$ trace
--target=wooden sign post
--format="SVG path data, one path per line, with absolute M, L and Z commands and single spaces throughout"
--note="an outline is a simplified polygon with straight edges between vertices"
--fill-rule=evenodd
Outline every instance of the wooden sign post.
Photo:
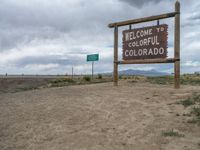
M 175 60 L 174 67 L 174 84 L 175 88 L 180 88 L 180 3 L 177 1 L 175 4 L 175 12 L 177 12 L 177 14 L 175 16 L 175 24 L 174 39 L 174 58 L 178 60 L 176 62 Z
M 117 86 L 118 84 L 118 28 L 116 25 L 114 28 L 114 72 L 113 70 L 114 74 L 114 85 Z
M 180 88 L 180 5 L 179 1 L 176 1 L 175 6 L 175 12 L 142 18 L 112 23 L 107 26 L 110 28 L 114 28 L 114 68 L 113 72 L 114 84 L 116 87 L 118 84 L 118 65 L 123 64 L 142 64 L 165 63 L 174 63 L 174 88 Z M 170 18 L 175 17 L 174 43 L 174 58 L 167 58 L 167 34 L 168 36 L 167 29 L 168 25 L 160 25 L 158 20 L 163 19 Z M 122 26 L 127 26 L 125 25 L 129 25 L 129 30 L 123 31 L 123 60 L 118 62 L 118 28 Z M 153 21 L 157 19 L 157 26 L 148 27 L 136 29 L 131 30 L 131 25 L 146 22 Z

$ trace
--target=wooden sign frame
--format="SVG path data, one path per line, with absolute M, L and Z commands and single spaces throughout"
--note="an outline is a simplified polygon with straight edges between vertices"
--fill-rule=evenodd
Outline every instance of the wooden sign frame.
M 180 2 L 178 1 L 176 1 L 175 6 L 175 12 L 168 13 L 155 16 L 153 16 L 142 18 L 131 20 L 124 21 L 112 23 L 107 26 L 110 28 L 114 28 L 114 68 L 113 72 L 114 82 L 114 86 L 117 86 L 118 84 L 118 65 L 125 64 L 144 64 L 163 63 L 174 63 L 174 88 L 178 89 L 179 87 L 180 89 Z M 159 58 L 153 59 L 133 60 L 126 60 L 118 61 L 118 27 L 135 24 L 146 22 L 163 19 L 169 18 L 173 17 L 175 18 L 174 38 L 174 58 Z

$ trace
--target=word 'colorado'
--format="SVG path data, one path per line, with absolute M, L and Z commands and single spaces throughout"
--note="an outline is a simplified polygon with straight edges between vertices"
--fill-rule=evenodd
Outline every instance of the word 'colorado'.
M 150 56 L 157 55 L 161 55 L 165 53 L 165 51 L 163 47 L 159 47 L 161 48 L 153 48 L 145 49 L 147 48 L 142 49 L 134 50 L 136 49 L 131 50 L 133 49 L 129 50 L 125 50 L 125 52 L 124 52 L 126 57 L 131 56 L 136 56 L 134 57 L 139 56 Z

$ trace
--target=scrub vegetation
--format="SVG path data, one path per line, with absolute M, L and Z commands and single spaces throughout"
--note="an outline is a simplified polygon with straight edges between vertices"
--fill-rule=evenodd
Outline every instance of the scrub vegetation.
M 187 114 L 183 114 L 183 116 L 190 117 L 187 121 L 188 123 L 192 123 L 195 124 L 200 125 L 200 94 L 198 93 L 193 93 L 193 95 L 188 98 L 187 99 L 176 102 L 176 104 L 180 104 L 184 106 L 186 108 L 187 108 L 189 113 Z
M 178 132 L 179 131 L 174 131 L 172 128 L 172 130 L 164 131 L 162 132 L 162 136 L 168 137 L 167 136 L 173 137 L 171 136 L 176 137 L 184 137 L 185 135 Z
M 182 85 L 198 85 L 199 87 L 200 83 L 200 75 L 190 74 L 183 74 L 185 75 L 181 75 L 180 81 Z M 149 82 L 155 84 L 164 84 L 162 85 L 173 84 L 174 82 L 174 78 L 171 74 L 171 76 L 167 76 L 155 77 L 147 77 L 147 82 Z
M 26 77 L 25 75 L 14 78 L 4 77 L 0 78 L 0 93 L 10 93 L 24 91 L 38 89 L 43 88 L 56 87 L 60 87 L 72 85 L 93 84 L 107 82 L 113 82 L 112 75 L 108 75 L 98 74 L 93 76 L 93 80 L 91 76 L 92 75 L 79 76 L 81 75 L 73 76 L 58 76 L 40 76 Z M 147 82 L 152 84 L 167 85 L 173 85 L 174 81 L 174 77 L 172 75 L 168 76 L 162 76 L 150 77 L 139 75 L 119 75 L 119 81 L 126 81 L 130 83 L 143 83 Z M 181 75 L 181 84 L 184 85 L 193 85 L 195 86 L 200 85 L 200 75 L 190 74 L 183 74 L 185 75 Z M 192 102 L 189 100 L 185 100 L 181 102 L 182 104 L 186 106 L 188 105 L 192 105 Z
M 92 77 L 90 75 L 80 76 L 58 76 L 32 76 L 34 77 L 20 76 L 15 78 L 7 77 L 8 76 L 0 78 L 0 94 L 3 93 L 13 93 L 30 90 L 41 89 L 41 88 L 60 87 L 74 85 L 93 84 L 97 83 L 110 82 L 112 81 L 112 76 L 106 75 L 108 76 L 104 76 L 101 74 L 97 74 L 99 75 L 94 75 L 93 80 Z

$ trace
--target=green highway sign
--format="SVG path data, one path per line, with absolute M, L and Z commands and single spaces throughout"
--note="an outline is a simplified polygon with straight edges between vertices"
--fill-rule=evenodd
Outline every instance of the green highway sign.
M 90 54 L 92 55 L 87 55 L 87 61 L 98 61 L 99 59 L 99 54 Z

